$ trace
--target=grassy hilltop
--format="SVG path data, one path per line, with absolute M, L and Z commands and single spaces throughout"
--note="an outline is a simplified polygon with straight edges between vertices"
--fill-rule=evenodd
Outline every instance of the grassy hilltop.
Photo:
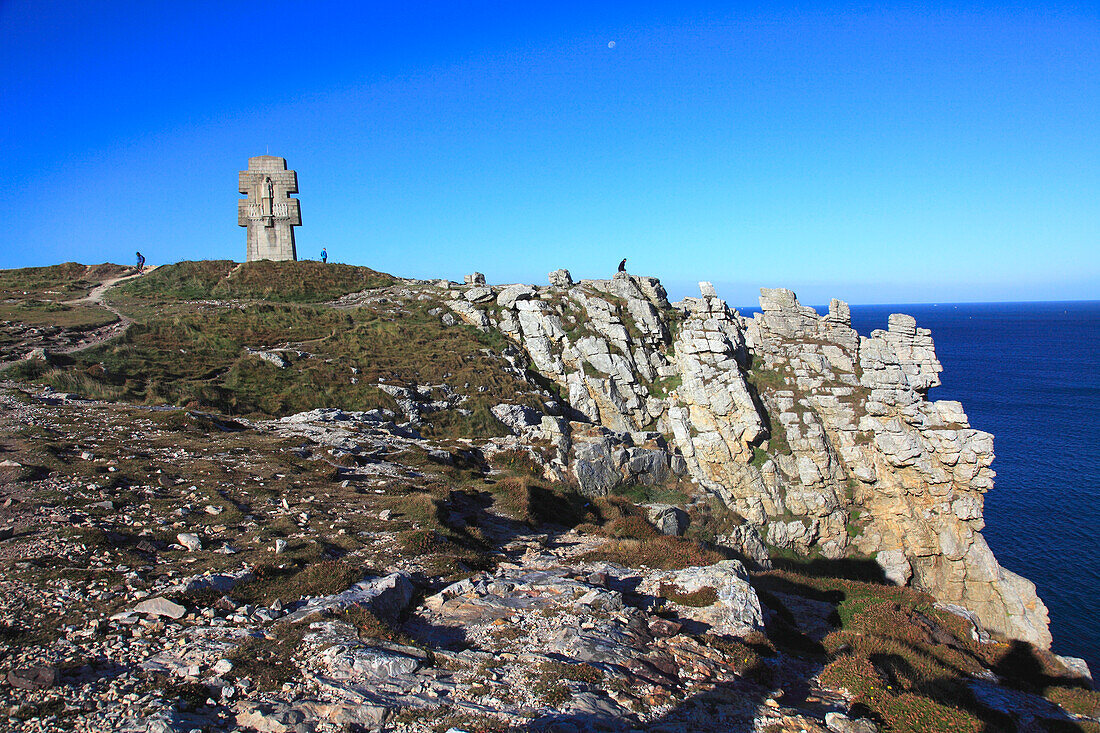
M 363 267 L 312 262 L 258 262 L 204 261 L 169 264 L 118 286 L 108 294 L 108 304 L 135 321 L 121 338 L 69 355 L 18 364 L 8 374 L 96 398 L 197 407 L 231 414 L 278 417 L 322 406 L 353 410 L 396 407 L 392 397 L 376 388 L 379 381 L 401 386 L 455 384 L 469 396 L 463 407 L 468 415 L 443 410 L 428 419 L 428 434 L 469 435 L 499 434 L 502 426 L 488 414 L 488 408 L 522 391 L 524 386 L 503 369 L 506 363 L 483 352 L 492 342 L 471 326 L 447 328 L 429 311 L 441 307 L 438 290 L 406 299 L 385 297 L 389 289 L 409 289 L 398 278 Z M 368 297 L 355 308 L 332 304 L 333 300 L 358 292 Z M 254 351 L 275 352 L 289 365 L 282 368 L 255 356 Z
M 365 267 L 340 264 L 325 264 L 313 261 L 289 262 L 260 261 L 240 264 L 227 260 L 187 261 L 160 267 L 146 276 L 127 283 L 121 291 L 124 296 L 147 300 L 196 300 L 219 299 L 262 300 L 283 303 L 320 303 L 365 290 L 389 287 L 400 282 L 398 278 Z
M 60 265 L 9 270 L 0 270 L 0 322 L 16 323 L 31 327 L 56 327 L 83 330 L 104 326 L 116 322 L 117 316 L 109 310 L 98 305 L 81 301 L 87 297 L 92 289 L 109 279 L 121 275 L 127 268 L 109 263 L 87 266 L 76 263 L 65 263 Z M 0 346 L 11 342 L 12 336 L 0 332 Z
M 67 728 L 97 705 L 68 704 L 75 689 L 85 700 L 109 693 L 96 715 L 146 715 L 167 704 L 205 730 L 237 730 L 238 700 L 277 706 L 314 694 L 301 672 L 324 656 L 306 645 L 314 625 L 345 625 L 363 648 L 418 660 L 420 684 L 447 690 L 435 705 L 388 709 L 387 730 L 529 730 L 527 715 L 552 715 L 576 701 L 609 694 L 643 725 L 697 730 L 698 721 L 718 725 L 720 711 L 767 718 L 758 730 L 825 732 L 824 711 L 843 709 L 890 732 L 1099 731 L 1100 695 L 1067 671 L 1054 655 L 1021 643 L 981 643 L 969 624 L 917 589 L 888 586 L 867 562 L 775 558 L 775 569 L 753 571 L 747 580 L 764 608 L 764 629 L 740 638 L 716 634 L 687 619 L 690 611 L 717 605 L 720 584 L 689 590 L 661 581 L 651 598 L 628 584 L 611 589 L 606 562 L 643 577 L 740 557 L 714 540 L 745 520 L 686 480 L 618 487 L 609 497 L 585 497 L 570 482 L 553 480 L 520 448 L 485 450 L 485 439 L 509 432 L 489 411 L 501 402 L 539 407 L 550 398 L 543 382 L 510 366 L 503 335 L 445 321 L 447 289 L 359 267 L 316 263 L 203 261 L 169 264 L 106 289 L 103 304 L 81 301 L 102 284 L 131 273 L 118 265 L 65 265 L 0 272 L 0 346 L 35 358 L 7 359 L 0 391 L 0 614 L 0 672 L 41 662 L 57 646 L 58 687 L 31 693 L 0 687 L 0 727 L 36 724 L 40 730 Z M 339 593 L 364 577 L 403 572 L 417 584 L 413 602 L 393 618 L 354 605 L 287 622 L 285 612 L 304 598 Z M 390 410 L 401 423 L 405 406 L 382 386 L 415 390 L 422 405 L 422 441 L 366 423 L 308 429 L 264 421 L 319 407 Z M 424 599 L 465 577 L 522 572 L 547 575 L 530 590 L 502 580 L 448 601 L 464 624 L 459 642 L 436 636 Z M 635 644 L 629 664 L 594 654 L 586 661 L 533 644 L 531 634 L 562 623 L 566 640 L 620 624 L 594 647 Z M 238 634 L 192 675 L 190 661 L 173 675 L 140 666 L 188 644 L 196 628 Z M 144 598 L 163 596 L 187 609 L 180 619 L 111 620 Z M 684 537 L 660 534 L 645 505 L 655 502 L 684 506 L 691 521 Z M 237 698 L 215 698 L 208 665 L 224 653 Z M 236 574 L 240 582 L 222 589 L 180 582 L 206 572 Z M 39 394 L 43 385 L 96 400 L 72 403 Z M 479 617 L 496 596 L 507 597 L 507 613 Z M 52 347 L 75 333 L 84 341 L 68 354 Z M 111 729 L 119 719 L 98 717 L 89 729 Z M 193 533 L 202 548 L 185 550 L 181 533 Z M 1037 710 L 1029 723 L 1016 710 Z

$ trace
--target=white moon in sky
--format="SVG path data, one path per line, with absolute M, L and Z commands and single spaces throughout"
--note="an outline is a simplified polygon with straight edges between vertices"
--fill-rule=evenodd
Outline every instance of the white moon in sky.
M 610 49 L 614 49 L 616 45 L 616 42 L 614 41 L 610 41 L 608 44 L 608 48 Z

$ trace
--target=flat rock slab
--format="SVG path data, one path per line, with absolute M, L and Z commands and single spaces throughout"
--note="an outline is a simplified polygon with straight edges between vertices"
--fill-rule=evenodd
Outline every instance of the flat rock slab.
M 151 598 L 138 603 L 133 610 L 136 613 L 140 613 L 155 616 L 163 616 L 175 619 L 182 618 L 187 612 L 185 607 L 179 604 L 165 598 Z
M 313 731 L 314 727 L 302 712 L 285 706 L 252 705 L 242 710 L 236 716 L 237 724 L 248 729 L 253 729 L 262 733 L 284 733 Z
M 39 690 L 51 687 L 56 683 L 58 675 L 57 668 L 46 666 L 33 666 L 35 667 L 22 668 L 10 670 L 7 675 L 7 682 L 15 688 L 27 690 Z
M 316 613 L 355 606 L 365 606 L 379 617 L 393 619 L 408 607 L 413 595 L 414 587 L 408 576 L 403 573 L 394 573 L 387 576 L 365 580 L 336 595 L 314 598 L 308 601 L 305 606 L 285 617 L 285 622 L 296 622 Z

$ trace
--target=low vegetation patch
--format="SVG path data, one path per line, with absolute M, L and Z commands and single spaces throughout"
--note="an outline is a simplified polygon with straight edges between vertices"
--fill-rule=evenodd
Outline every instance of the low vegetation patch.
M 261 690 L 275 690 L 285 683 L 297 680 L 300 676 L 300 671 L 293 657 L 308 629 L 308 624 L 304 623 L 277 625 L 273 634 L 259 638 L 250 638 L 234 650 L 228 658 L 234 665 L 228 676 L 234 680 L 247 677 Z
M 1004 715 L 981 704 L 965 684 L 990 668 L 1000 677 L 1003 685 L 1043 695 L 1076 712 L 1095 711 L 1100 696 L 1069 677 L 1053 655 L 1018 642 L 1010 644 L 982 644 L 972 639 L 970 622 L 935 607 L 932 597 L 914 590 L 847 579 L 782 571 L 756 574 L 753 581 L 764 602 L 774 607 L 779 626 L 789 614 L 771 592 L 793 593 L 836 604 L 838 629 L 821 640 L 819 651 L 830 657 L 819 678 L 829 687 L 846 689 L 889 730 L 903 732 L 1013 730 L 1015 724 Z M 777 643 L 790 642 L 792 632 L 780 633 L 769 627 L 769 636 Z
M 766 636 L 759 632 L 753 632 L 742 639 L 724 636 L 707 635 L 703 638 L 709 646 L 722 652 L 724 661 L 732 666 L 737 673 L 758 684 L 768 686 L 774 682 L 774 671 L 766 662 L 766 658 L 774 657 L 777 651 Z
M 67 304 L 48 301 L 30 300 L 15 304 L 0 304 L 0 321 L 9 321 L 22 323 L 31 326 L 53 326 L 81 331 L 109 325 L 118 321 L 118 317 L 107 309 L 97 305 Z
M 680 506 L 687 503 L 689 494 L 694 492 L 691 485 L 685 482 L 670 482 L 663 485 L 649 485 L 630 483 L 621 484 L 612 490 L 612 495 L 624 497 L 638 504 L 651 503 L 662 503 Z
M 661 583 L 659 589 L 658 596 L 682 606 L 699 607 L 705 607 L 713 605 L 718 602 L 717 590 L 713 587 L 706 586 L 693 591 L 686 591 L 674 584 Z
M 572 698 L 572 692 L 565 682 L 571 681 L 594 685 L 601 685 L 605 678 L 603 671 L 587 663 L 569 663 L 553 660 L 540 663 L 535 669 L 531 689 L 546 705 L 559 706 Z
M 654 381 L 650 391 L 655 396 L 663 399 L 668 397 L 674 391 L 678 389 L 682 386 L 682 375 L 675 375 L 670 377 L 662 377 Z
M 1044 691 L 1045 697 L 1073 714 L 1096 719 L 1100 717 L 1100 691 L 1079 687 L 1050 686 Z
M 644 540 L 631 539 L 611 540 L 599 548 L 581 557 L 582 560 L 612 562 L 631 567 L 643 566 L 662 569 L 679 569 L 698 566 L 709 566 L 726 558 L 722 555 L 694 541 L 680 537 L 660 535 Z
M 278 599 L 284 603 L 296 601 L 303 598 L 329 595 L 343 591 L 369 574 L 371 570 L 340 561 L 320 561 L 303 566 L 280 567 L 267 565 L 256 568 L 252 579 L 235 587 L 229 594 L 236 602 L 268 605 Z
M 521 449 L 511 449 L 495 453 L 489 463 L 495 468 L 518 475 L 541 479 L 543 472 L 542 467 L 529 451 Z
M 587 663 L 570 663 L 554 660 L 541 662 L 538 668 L 540 676 L 554 680 L 568 680 L 597 685 L 604 681 L 605 675 L 602 670 Z
M 74 300 L 85 296 L 96 286 L 108 279 L 125 273 L 129 268 L 109 263 L 89 266 L 73 262 L 50 266 L 0 270 L 0 300 L 55 302 Z
M 712 496 L 707 498 L 704 502 L 693 505 L 689 511 L 689 523 L 685 536 L 707 544 L 718 544 L 720 538 L 731 533 L 737 527 L 745 523 L 744 518 L 732 510 L 719 499 Z
M 282 416 L 325 406 L 351 410 L 396 409 L 395 400 L 376 386 L 381 382 L 397 385 L 450 384 L 468 397 L 453 409 L 426 412 L 423 433 L 429 437 L 489 437 L 508 432 L 489 410 L 501 401 L 539 403 L 528 385 L 506 371 L 506 362 L 485 351 L 486 345 L 477 329 L 444 326 L 425 304 L 412 301 L 400 317 L 369 309 L 340 310 L 321 306 L 263 303 L 230 308 L 166 306 L 130 328 L 123 337 L 58 361 L 52 367 L 42 362 L 19 363 L 7 372 L 11 378 L 33 381 L 94 398 L 152 404 L 171 404 L 211 410 L 229 415 Z M 278 348 L 290 365 L 281 369 L 248 352 Z
M 287 262 L 259 261 L 239 264 L 226 260 L 188 261 L 163 266 L 123 287 L 122 295 L 148 299 L 180 299 L 189 300 L 222 299 L 263 300 L 288 303 L 320 303 L 364 290 L 387 287 L 398 282 L 397 278 L 365 267 L 309 261 Z
M 379 617 L 363 606 L 352 606 L 330 614 L 331 618 L 344 621 L 354 626 L 358 632 L 361 639 L 368 641 L 373 639 L 387 641 L 407 646 L 420 646 L 417 642 L 390 622 Z
M 512 517 L 535 527 L 547 524 L 573 528 L 581 524 L 601 521 L 595 506 L 569 486 L 551 483 L 532 478 L 528 475 L 507 476 L 486 486 L 495 498 L 497 505 Z

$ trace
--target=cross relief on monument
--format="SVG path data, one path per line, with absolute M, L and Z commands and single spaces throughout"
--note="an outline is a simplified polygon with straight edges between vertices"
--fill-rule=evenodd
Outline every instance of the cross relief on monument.
M 248 169 L 239 173 L 239 192 L 249 197 L 238 201 L 238 225 L 247 228 L 247 261 L 264 260 L 296 260 L 296 253 L 293 227 L 301 225 L 299 202 L 288 194 L 298 193 L 296 172 L 288 169 L 284 158 L 266 155 L 249 158 Z

